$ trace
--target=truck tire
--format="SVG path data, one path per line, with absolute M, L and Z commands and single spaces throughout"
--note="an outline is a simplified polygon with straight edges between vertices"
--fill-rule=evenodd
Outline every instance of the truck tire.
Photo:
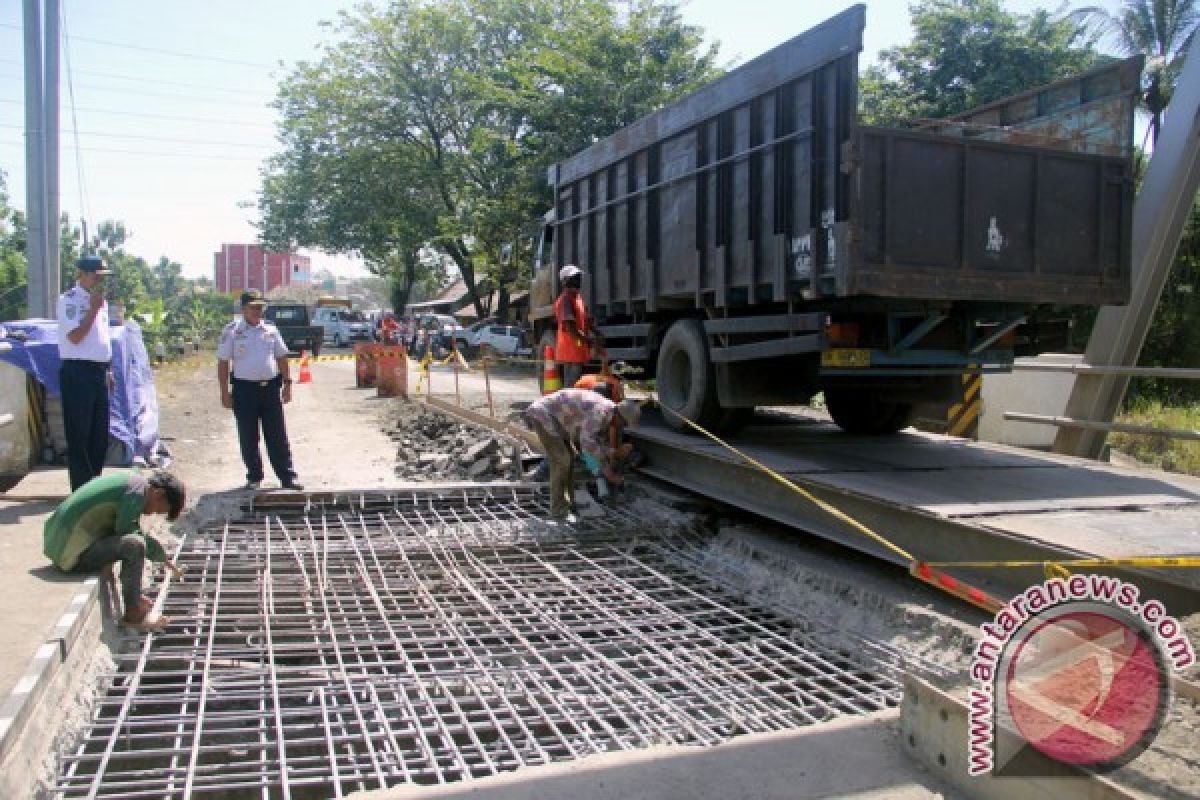
M 893 434 L 909 426 L 913 410 L 912 404 L 886 400 L 876 391 L 857 389 L 831 389 L 825 391 L 826 406 L 835 423 L 847 433 L 863 435 L 884 435 Z
M 667 332 L 660 347 L 657 364 L 657 386 L 660 403 L 674 413 L 664 413 L 664 419 L 672 428 L 682 431 L 693 431 L 679 416 L 712 431 L 721 421 L 722 411 L 717 400 L 715 370 L 709 358 L 707 339 L 700 321 L 692 319 L 677 320 Z

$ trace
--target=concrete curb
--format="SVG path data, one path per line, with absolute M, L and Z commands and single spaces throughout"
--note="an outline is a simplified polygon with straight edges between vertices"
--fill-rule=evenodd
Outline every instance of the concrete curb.
M 0 796 L 11 797 L 29 796 L 29 790 L 39 777 L 41 765 L 50 749 L 61 720 L 56 711 L 65 694 L 78 689 L 70 678 L 90 660 L 91 651 L 77 646 L 84 631 L 92 631 L 98 636 L 100 627 L 99 578 L 92 577 L 84 582 L 80 591 L 75 594 L 43 644 L 39 646 L 29 664 L 11 692 L 0 706 Z M 40 718 L 38 710 L 49 713 L 45 719 Z

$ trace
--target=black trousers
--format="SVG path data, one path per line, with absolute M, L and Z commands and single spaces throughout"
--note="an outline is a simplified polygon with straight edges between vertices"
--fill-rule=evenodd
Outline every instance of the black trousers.
M 80 360 L 63 360 L 59 370 L 70 485 L 72 492 L 102 473 L 108 446 L 109 418 L 109 401 L 107 379 L 108 363 Z
M 293 482 L 297 477 L 293 469 L 289 442 L 287 437 L 281 393 L 282 379 L 278 377 L 264 382 L 233 379 L 232 384 L 233 411 L 236 421 L 242 458 L 247 470 L 246 481 L 260 481 L 265 477 L 259 446 L 259 435 L 260 425 L 271 466 L 282 485 Z

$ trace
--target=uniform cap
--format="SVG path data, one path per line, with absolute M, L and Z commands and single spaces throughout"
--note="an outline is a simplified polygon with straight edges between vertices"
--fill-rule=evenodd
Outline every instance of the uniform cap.
M 242 307 L 251 306 L 256 306 L 265 307 L 268 303 L 263 297 L 260 291 L 252 289 L 242 293 L 240 303 Z
M 583 274 L 581 269 L 574 265 L 565 265 L 559 272 L 559 276 L 560 282 L 565 282 L 572 277 Z
M 105 263 L 101 257 L 93 255 L 84 256 L 77 260 L 76 265 L 78 270 L 99 275 L 106 275 L 111 274 L 111 270 L 106 267 Z
M 626 399 L 617 404 L 617 411 L 623 419 L 627 427 L 636 428 L 640 422 L 641 408 L 637 400 L 631 399 Z

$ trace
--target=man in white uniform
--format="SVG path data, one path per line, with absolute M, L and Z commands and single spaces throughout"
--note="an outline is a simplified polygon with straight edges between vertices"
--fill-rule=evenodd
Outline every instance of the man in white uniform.
M 271 465 L 283 488 L 295 490 L 303 489 L 294 472 L 282 405 L 291 401 L 292 384 L 287 348 L 277 328 L 263 319 L 266 302 L 257 290 L 248 290 L 241 295 L 242 318 L 228 324 L 222 332 L 217 349 L 219 384 L 222 406 L 233 411 L 236 419 L 242 458 L 247 470 L 246 489 L 258 489 L 265 475 L 258 443 L 260 425 Z
M 57 302 L 58 342 L 61 362 L 60 382 L 70 484 L 72 492 L 102 473 L 108 445 L 109 419 L 109 394 L 114 385 L 111 368 L 112 350 L 107 306 L 104 295 L 104 276 L 111 274 L 100 257 L 92 255 L 77 260 L 77 278 L 75 286 L 62 294 Z

